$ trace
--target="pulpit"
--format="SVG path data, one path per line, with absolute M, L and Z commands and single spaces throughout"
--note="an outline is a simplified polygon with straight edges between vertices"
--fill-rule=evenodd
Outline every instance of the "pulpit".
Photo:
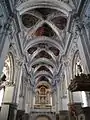
M 74 76 L 76 77 L 72 79 L 70 84 L 69 84 L 68 88 L 71 92 L 82 91 L 90 91 L 90 74 L 80 74 L 82 75 Z

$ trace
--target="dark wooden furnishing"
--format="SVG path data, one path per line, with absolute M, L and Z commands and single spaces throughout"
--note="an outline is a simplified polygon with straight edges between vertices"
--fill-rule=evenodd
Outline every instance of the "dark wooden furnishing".
M 71 92 L 80 91 L 90 91 L 90 74 L 80 74 L 82 75 L 74 76 L 76 77 L 72 80 L 71 81 L 71 82 L 68 88 Z

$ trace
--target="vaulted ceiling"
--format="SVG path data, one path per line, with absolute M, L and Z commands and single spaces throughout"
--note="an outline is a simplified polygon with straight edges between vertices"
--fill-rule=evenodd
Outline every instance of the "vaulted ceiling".
M 52 0 L 51 2 L 46 0 L 44 1 L 41 0 L 33 1 L 30 0 L 28 1 L 18 5 L 17 10 L 19 11 L 20 23 L 23 35 L 23 38 L 22 43 L 24 52 L 27 59 L 27 65 L 28 71 L 30 75 L 34 85 L 36 85 L 43 81 L 48 83 L 51 85 L 56 83 L 52 82 L 55 80 L 55 75 L 56 77 L 60 68 L 60 59 L 65 47 L 66 41 L 67 41 L 66 36 L 67 25 L 69 16 L 69 12 L 72 11 L 73 5 L 67 4 L 65 2 L 55 1 Z

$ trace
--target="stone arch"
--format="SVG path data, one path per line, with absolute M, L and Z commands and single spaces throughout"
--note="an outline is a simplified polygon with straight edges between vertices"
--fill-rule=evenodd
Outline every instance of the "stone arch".
M 80 76 L 84 71 L 84 70 L 81 57 L 79 51 L 80 50 L 76 50 L 74 54 L 74 56 L 72 62 L 72 76 L 74 79 L 76 75 L 77 77 L 79 75 Z M 83 106 L 87 106 L 87 102 L 86 95 L 85 91 L 80 92 L 82 91 L 80 91 L 76 91 L 78 92 L 73 92 L 73 101 L 78 102 L 84 103 L 83 104 Z M 77 63 L 78 63 L 78 64 L 77 65 Z
M 41 43 L 41 42 L 44 43 L 48 44 L 56 48 L 62 52 L 63 52 L 63 49 L 61 43 L 60 45 L 58 41 L 55 40 L 57 39 L 52 39 L 48 37 L 44 36 L 35 38 L 31 41 L 27 41 L 27 42 L 24 47 L 24 51 L 26 51 L 30 48 Z
M 44 58 L 40 58 L 31 62 L 31 66 L 32 66 L 38 63 L 45 63 L 52 66 L 56 68 L 56 67 L 53 61 L 49 60 L 46 58 L 42 59 Z
M 44 75 L 40 75 L 42 76 L 38 76 L 35 80 L 35 82 L 36 86 L 39 82 L 41 83 L 40 79 L 43 77 L 45 77 L 48 83 L 51 84 L 52 80 L 52 78 L 49 78 L 51 77 Z M 44 82 L 45 82 L 45 81 L 44 80 Z
M 14 75 L 13 77 L 14 69 L 14 60 L 13 56 L 11 52 L 10 51 L 7 55 L 4 63 L 3 72 L 4 73 L 6 77 L 6 81 L 12 83 L 13 83 L 13 79 Z
M 16 50 L 16 46 L 13 46 L 12 42 L 9 46 L 9 49 L 7 54 L 11 56 L 11 59 L 13 67 L 12 69 L 13 71 L 12 81 L 13 85 L 15 82 L 15 78 L 16 66 L 17 58 L 18 60 L 20 56 L 17 54 L 19 54 L 17 48 Z
M 30 117 L 31 117 L 31 120 L 37 120 L 37 119 L 39 116 L 46 116 L 46 118 L 48 118 L 48 120 L 56 120 L 56 114 L 55 113 L 51 113 L 51 112 L 45 112 L 44 114 L 43 112 L 35 112 L 35 113 L 33 112 L 33 113 L 31 113 Z M 47 120 L 47 119 L 46 120 Z
M 51 73 L 52 74 L 53 74 L 53 70 L 51 69 L 54 69 L 49 66 L 45 64 L 43 65 L 39 65 L 35 68 L 34 73 L 36 73 L 38 69 L 42 66 L 46 67 Z
M 72 10 L 72 9 L 69 5 L 65 3 L 61 3 L 58 1 L 51 0 L 53 1 L 50 2 L 49 0 L 49 2 L 46 0 L 44 4 L 44 1 L 41 0 L 37 1 L 33 0 L 35 1 L 29 1 L 25 2 L 20 5 L 17 6 L 17 11 L 21 12 L 20 13 L 20 15 L 27 11 L 37 8 L 38 8 L 42 7 L 47 8 L 45 7 L 57 10 L 62 12 L 67 15 L 70 13 L 68 12 Z M 46 3 L 47 1 L 47 5 L 46 7 Z M 63 7 L 62 8 L 62 6 L 63 6 Z
M 1 108 L 2 104 L 5 92 L 6 89 L 5 89 L 7 85 L 9 85 L 13 84 L 14 80 L 13 82 L 14 78 L 13 80 L 14 76 L 14 60 L 13 56 L 11 52 L 8 52 L 8 53 L 5 59 L 3 68 L 2 73 L 0 77 L 0 82 L 1 80 L 0 87 L 0 106 Z
M 36 73 L 34 78 L 36 78 L 40 76 L 46 76 L 52 79 L 53 77 L 54 76 L 49 73 L 45 71 L 41 71 L 37 73 Z
M 80 57 L 79 50 L 77 50 L 74 55 L 72 62 L 72 77 L 73 77 L 78 74 L 80 73 L 78 72 L 83 72 L 83 67 L 82 62 Z M 79 70 L 77 67 L 78 65 L 77 65 L 79 62 Z
M 41 115 L 37 116 L 35 120 L 51 120 L 49 116 L 44 115 Z

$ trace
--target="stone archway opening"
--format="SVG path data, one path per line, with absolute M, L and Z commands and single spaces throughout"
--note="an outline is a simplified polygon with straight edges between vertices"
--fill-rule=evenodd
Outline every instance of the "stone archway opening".
M 38 120 L 51 120 L 49 117 L 45 116 L 39 116 L 35 119 Z

